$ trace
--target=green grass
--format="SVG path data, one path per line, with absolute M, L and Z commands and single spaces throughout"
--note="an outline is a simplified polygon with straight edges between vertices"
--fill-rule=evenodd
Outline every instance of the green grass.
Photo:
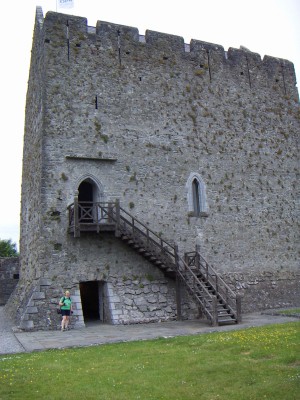
M 190 399 L 205 400 L 299 400 L 300 386 L 300 322 L 287 323 L 227 332 L 218 332 L 201 335 L 122 343 L 71 349 L 56 350 L 0 356 L 0 400 L 62 399 L 83 400 L 89 399 L 130 400 L 138 399 L 147 400 L 151 399 L 180 400 Z
M 283 310 L 278 311 L 279 314 L 288 315 L 293 315 L 300 314 L 300 308 L 295 308 L 291 309 Z

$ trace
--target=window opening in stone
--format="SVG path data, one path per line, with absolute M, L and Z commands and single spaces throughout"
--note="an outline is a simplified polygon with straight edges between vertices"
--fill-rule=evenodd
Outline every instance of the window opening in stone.
M 195 178 L 192 183 L 193 202 L 194 213 L 196 217 L 200 215 L 201 207 L 200 208 L 201 201 L 200 196 L 199 183 L 197 179 Z
M 119 63 L 121 67 L 121 50 L 120 37 L 121 33 L 119 29 L 117 32 L 118 37 L 117 35 L 118 43 L 118 47 Z
M 68 62 L 70 59 L 70 46 L 69 31 L 69 22 L 68 19 L 66 24 L 67 30 L 67 52 Z
M 208 205 L 206 199 L 206 187 L 204 182 L 199 174 L 192 172 L 189 177 L 186 185 L 187 193 L 188 209 L 190 216 L 203 217 L 208 217 Z

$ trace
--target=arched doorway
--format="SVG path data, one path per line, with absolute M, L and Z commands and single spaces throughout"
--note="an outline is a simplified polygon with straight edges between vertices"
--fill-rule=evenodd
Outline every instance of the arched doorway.
M 90 223 L 94 222 L 97 218 L 96 206 L 95 203 L 102 200 L 102 194 L 97 184 L 90 178 L 86 178 L 79 184 L 78 189 L 79 216 L 79 221 L 82 223 Z
M 83 181 L 79 186 L 78 191 L 79 191 L 78 200 L 80 203 L 89 202 L 93 202 L 94 200 L 93 192 L 94 192 L 93 184 L 92 183 L 87 181 Z

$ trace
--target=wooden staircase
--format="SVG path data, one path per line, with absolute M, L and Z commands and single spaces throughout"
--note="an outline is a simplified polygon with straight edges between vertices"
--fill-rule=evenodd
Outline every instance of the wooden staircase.
M 176 279 L 177 285 L 177 318 L 181 320 L 181 307 L 180 288 L 182 283 L 194 298 L 204 314 L 212 325 L 232 324 L 241 322 L 241 300 L 209 264 L 205 260 L 201 255 L 198 246 L 194 252 L 185 253 L 183 258 L 179 257 L 177 245 L 169 243 L 121 207 L 118 201 L 114 203 L 89 203 L 80 204 L 75 197 L 74 203 L 69 206 L 69 232 L 78 238 L 81 232 L 99 231 L 114 231 L 116 236 L 146 259 L 163 271 L 166 276 Z

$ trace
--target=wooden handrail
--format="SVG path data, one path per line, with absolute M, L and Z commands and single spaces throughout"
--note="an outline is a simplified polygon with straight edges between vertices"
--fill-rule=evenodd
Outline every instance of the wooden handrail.
M 133 233 L 136 232 L 140 233 L 144 237 L 145 237 L 148 243 L 152 242 L 151 243 L 157 246 L 166 253 L 175 258 L 175 246 L 163 239 L 152 230 L 144 224 L 134 217 L 124 209 L 120 206 L 120 219 L 123 223 L 131 228 Z
M 215 270 L 204 258 L 200 253 L 198 245 L 195 252 L 189 252 L 185 253 L 185 259 L 188 265 L 195 266 L 196 270 L 202 275 L 228 307 L 235 316 L 238 322 L 242 321 L 241 320 L 241 298 L 238 296 L 236 294 L 223 279 Z
M 199 267 L 200 271 L 204 270 L 204 271 L 203 275 L 212 283 L 213 278 L 217 279 L 220 286 L 220 284 L 224 286 L 228 292 L 232 297 L 236 297 L 236 295 L 234 292 L 218 273 L 215 270 L 212 266 L 208 264 L 208 263 L 204 258 L 199 252 L 197 248 L 195 252 L 189 252 L 185 253 L 186 256 L 191 257 L 199 257 L 200 261 L 199 265 L 195 264 L 198 268 Z
M 211 307 L 213 304 L 213 297 L 203 283 L 199 279 L 195 273 L 185 261 L 184 259 L 178 256 L 178 273 L 182 280 L 188 287 L 193 295 L 195 295 L 202 306 L 202 309 L 209 319 L 214 323 L 215 318 L 218 318 L 214 315 L 214 311 Z M 186 273 L 188 271 L 188 278 L 187 280 Z M 201 291 L 202 297 L 199 296 Z

